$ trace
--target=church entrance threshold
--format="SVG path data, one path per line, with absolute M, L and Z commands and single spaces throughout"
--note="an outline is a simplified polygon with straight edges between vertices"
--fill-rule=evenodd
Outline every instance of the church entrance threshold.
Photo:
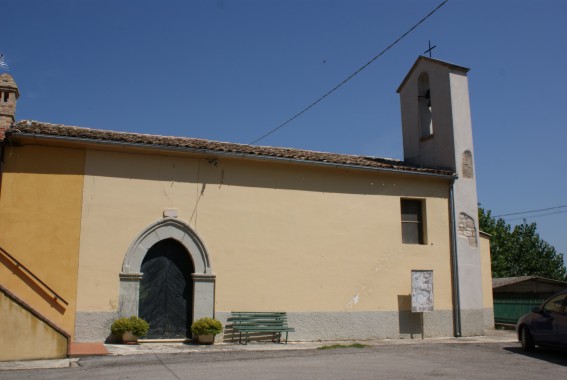
M 191 336 L 189 324 L 192 320 L 193 298 L 193 283 L 191 275 L 194 271 L 189 255 L 185 248 L 175 240 L 167 239 L 158 242 L 149 249 L 142 262 L 141 269 L 143 276 L 140 283 L 139 304 L 139 316 L 147 321 L 151 325 L 146 339 L 182 339 Z

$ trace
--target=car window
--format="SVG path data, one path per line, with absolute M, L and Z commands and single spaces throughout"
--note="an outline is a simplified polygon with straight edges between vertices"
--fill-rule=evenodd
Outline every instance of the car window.
M 543 305 L 543 310 L 549 312 L 562 312 L 564 306 L 563 306 L 565 299 L 567 296 L 566 294 L 562 294 L 555 297 L 546 302 L 544 306 Z

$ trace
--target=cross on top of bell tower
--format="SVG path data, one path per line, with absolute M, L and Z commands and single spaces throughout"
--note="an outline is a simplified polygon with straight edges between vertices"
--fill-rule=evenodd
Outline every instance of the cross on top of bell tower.
M 431 59 L 432 55 L 432 50 L 437 47 L 435 46 L 437 45 L 431 46 L 431 42 L 429 39 L 428 43 L 429 47 L 430 48 L 423 52 L 425 53 L 422 54 L 426 54 L 429 53 L 429 56 Z

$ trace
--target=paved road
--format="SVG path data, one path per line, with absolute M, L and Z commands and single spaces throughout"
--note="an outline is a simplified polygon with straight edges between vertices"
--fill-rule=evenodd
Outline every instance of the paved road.
M 297 350 L 258 352 L 226 352 L 138 355 L 118 357 L 84 358 L 79 361 L 80 367 L 59 369 L 14 371 L 0 371 L 0 379 L 221 379 L 419 379 L 439 378 L 456 379 L 567 379 L 567 351 L 538 350 L 535 354 L 525 355 L 516 343 L 484 343 L 480 344 L 411 344 L 326 350 Z

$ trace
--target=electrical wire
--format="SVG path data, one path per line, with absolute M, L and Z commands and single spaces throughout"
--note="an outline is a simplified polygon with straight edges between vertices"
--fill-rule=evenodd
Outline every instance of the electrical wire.
M 506 217 L 504 218 L 507 222 L 519 220 L 524 220 L 537 218 L 541 217 L 554 215 L 567 213 L 567 210 L 561 210 L 559 211 L 551 212 L 547 213 L 531 215 L 509 218 Z
M 525 214 L 536 213 L 541 212 L 558 209 L 567 207 L 567 205 L 558 205 L 560 206 L 555 206 L 546 208 L 533 210 L 527 211 L 510 213 L 506 214 L 495 215 L 494 218 L 509 216 Z
M 296 114 L 283 123 L 248 144 L 253 145 L 279 130 L 303 114 L 323 100 L 349 81 L 371 64 L 393 47 L 404 38 L 430 17 L 450 0 L 445 0 L 441 3 L 407 31 L 375 56 L 369 61 L 333 88 Z

